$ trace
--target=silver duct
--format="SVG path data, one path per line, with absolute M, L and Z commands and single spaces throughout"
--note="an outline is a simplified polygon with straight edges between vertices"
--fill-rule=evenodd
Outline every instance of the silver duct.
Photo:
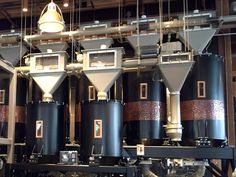
M 141 170 L 144 177 L 159 177 L 157 175 L 153 173 L 150 169 L 150 166 L 146 164 L 144 165 L 142 165 Z

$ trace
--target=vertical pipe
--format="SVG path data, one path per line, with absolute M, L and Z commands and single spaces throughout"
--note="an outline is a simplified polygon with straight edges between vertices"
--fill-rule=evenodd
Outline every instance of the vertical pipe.
M 178 91 L 172 91 L 170 94 L 170 119 L 167 125 L 166 126 L 166 133 L 169 138 L 173 141 L 181 141 L 182 135 L 182 126 L 181 122 L 180 107 L 180 92 Z
M 75 136 L 75 114 L 76 98 L 76 93 L 75 89 L 72 85 L 72 79 L 70 76 L 69 83 L 69 104 L 70 120 L 70 141 L 71 143 L 74 142 Z
M 171 116 L 172 120 L 171 118 L 171 123 L 175 124 L 179 124 L 181 125 L 180 109 L 180 93 L 178 92 L 171 92 L 170 95 L 170 106 Z

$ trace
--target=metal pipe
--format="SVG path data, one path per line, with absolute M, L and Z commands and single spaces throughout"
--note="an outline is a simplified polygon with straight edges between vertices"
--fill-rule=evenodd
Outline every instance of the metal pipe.
M 114 33 L 121 33 L 135 31 L 136 29 L 136 27 L 132 25 L 128 25 L 126 26 L 114 27 L 102 29 L 90 30 L 82 31 L 84 30 L 75 31 L 63 32 L 54 34 L 50 34 L 34 35 L 29 35 L 24 37 L 24 40 L 27 41 L 50 39 L 62 38 L 67 37 L 75 37 L 91 35 L 111 34 Z
M 229 36 L 236 35 L 236 33 L 225 33 L 221 34 L 215 34 L 214 36 L 220 37 L 221 36 Z
M 67 65 L 66 66 L 66 70 L 68 71 L 72 71 L 79 70 L 83 68 L 83 64 L 81 63 L 71 63 Z
M 148 165 L 142 165 L 141 170 L 144 177 L 159 177 L 157 175 L 153 173 L 150 169 L 150 166 Z
M 67 65 L 66 66 L 66 70 L 69 71 L 79 70 L 83 68 L 83 64 L 79 63 L 71 63 Z M 30 66 L 24 66 L 20 67 L 17 67 L 15 68 L 17 72 L 24 73 L 31 71 L 30 70 Z
M 174 124 L 181 124 L 180 108 L 180 93 L 178 92 L 171 92 L 170 95 L 170 105 L 171 119 L 171 123 Z
M 137 29 L 136 25 L 125 25 L 127 26 L 112 27 L 104 29 L 88 30 L 85 31 L 83 30 L 74 31 L 64 32 L 53 34 L 49 34 L 29 35 L 25 36 L 24 39 L 26 41 L 43 40 L 48 39 L 52 39 L 70 37 L 75 37 L 93 35 L 99 35 L 106 34 L 119 33 L 117 34 L 128 32 L 135 32 Z M 211 19 L 191 20 L 187 22 L 189 26 L 204 25 L 204 24 L 224 22 L 223 23 L 235 22 L 236 20 L 236 15 L 231 15 L 229 16 L 222 16 L 218 18 L 213 20 Z M 161 25 L 164 29 L 171 28 L 178 28 L 183 26 L 184 25 L 184 21 L 180 20 L 172 20 L 174 21 L 170 21 L 162 22 L 162 26 L 160 23 L 152 23 L 149 25 L 149 29 L 152 30 L 156 29 L 160 29 Z
M 230 15 L 226 16 L 221 16 L 219 17 L 219 21 L 222 21 L 224 23 L 228 23 L 235 22 L 236 20 L 236 15 Z
M 157 58 L 155 59 L 150 59 L 140 60 L 140 64 L 139 61 L 137 59 L 133 60 L 127 60 L 123 61 L 123 62 L 122 66 L 126 68 L 128 68 L 140 66 L 152 66 L 157 64 L 158 62 Z
M 170 92 L 170 104 L 171 120 L 167 123 L 166 128 L 166 132 L 167 136 L 171 138 L 172 141 L 181 141 L 182 134 L 182 130 L 183 128 L 181 123 L 180 106 L 180 92 L 178 91 L 174 91 L 176 92 Z

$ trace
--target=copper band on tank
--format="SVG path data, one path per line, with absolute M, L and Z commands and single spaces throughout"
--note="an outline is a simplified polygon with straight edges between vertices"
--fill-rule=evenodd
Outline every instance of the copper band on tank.
M 75 111 L 75 122 L 79 122 L 80 124 L 81 120 L 81 104 L 76 104 Z
M 225 119 L 225 115 L 224 102 L 219 100 L 192 100 L 190 101 L 185 101 L 181 102 L 181 116 L 182 120 L 203 120 L 208 119 L 219 120 L 223 120 Z
M 162 120 L 165 118 L 166 112 L 166 107 L 165 103 L 160 102 L 156 101 L 141 101 L 137 102 L 134 102 L 126 103 L 124 107 L 124 121 L 131 121 L 148 120 Z
M 15 122 L 18 123 L 25 123 L 25 116 L 26 118 L 25 107 L 23 106 L 16 106 L 15 115 Z M 0 122 L 8 122 L 8 105 L 0 105 Z

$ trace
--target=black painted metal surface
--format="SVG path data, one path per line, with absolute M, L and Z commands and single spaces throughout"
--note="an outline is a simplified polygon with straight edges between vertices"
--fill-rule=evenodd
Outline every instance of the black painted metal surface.
M 33 154 L 31 153 L 41 154 L 45 156 L 59 156 L 59 151 L 64 149 L 65 141 L 64 123 L 65 109 L 64 104 L 60 104 L 56 102 L 49 102 L 51 103 L 43 102 L 37 102 L 33 103 L 28 103 L 27 106 L 27 114 L 26 137 L 26 141 L 27 151 L 28 155 Z M 43 121 L 41 129 L 42 131 L 42 137 L 40 137 L 36 138 L 38 129 L 36 131 L 36 122 L 38 121 Z M 40 135 L 40 133 L 37 134 Z
M 194 57 L 195 63 L 185 82 L 181 91 L 181 113 L 183 128 L 183 137 L 182 137 L 184 145 L 194 145 L 202 139 L 205 140 L 209 140 L 210 145 L 217 146 L 222 145 L 220 144 L 226 140 L 225 115 L 224 96 L 224 63 L 223 58 L 217 55 L 209 54 Z M 205 84 L 205 89 L 199 87 L 199 82 Z
M 233 160 L 236 153 L 236 151 L 234 147 L 226 147 L 222 148 L 216 147 L 200 147 L 182 146 L 176 147 L 178 146 L 145 146 L 144 151 L 144 156 L 142 157 L 151 158 L 177 158 L 181 159 L 185 158 L 202 159 L 229 159 Z M 136 146 L 124 146 L 124 150 L 125 149 L 129 156 L 134 158 L 137 157 L 137 151 Z
M 124 90 L 124 100 L 125 104 L 124 109 L 124 118 L 126 130 L 126 141 L 128 145 L 133 145 L 141 143 L 147 145 L 156 145 L 161 144 L 164 132 L 163 128 L 164 120 L 166 113 L 166 93 L 164 84 L 160 80 L 160 75 L 155 71 L 151 72 L 139 72 L 125 73 L 123 78 Z M 140 83 L 147 84 L 147 99 L 140 99 Z
M 123 106 L 120 102 L 116 101 L 95 101 L 93 102 L 85 102 L 81 104 L 82 115 L 81 118 L 82 129 L 81 136 L 81 140 L 80 157 L 83 162 L 88 163 L 89 157 L 94 156 L 101 156 L 102 158 L 101 163 L 109 163 L 107 164 L 113 163 L 113 158 L 117 158 L 121 157 L 122 153 L 122 124 Z
M 35 173 L 53 171 L 72 172 L 83 172 L 88 173 L 107 174 L 122 174 L 126 176 L 127 177 L 132 177 L 136 176 L 137 171 L 137 167 L 135 166 L 124 166 L 126 167 L 120 166 L 95 166 L 75 165 L 62 165 L 56 164 L 58 165 L 46 164 L 20 164 L 6 164 L 5 171 L 5 177 L 10 177 L 14 176 L 18 177 L 17 172 L 18 172 L 22 170 L 27 170 L 29 174 L 30 172 Z

